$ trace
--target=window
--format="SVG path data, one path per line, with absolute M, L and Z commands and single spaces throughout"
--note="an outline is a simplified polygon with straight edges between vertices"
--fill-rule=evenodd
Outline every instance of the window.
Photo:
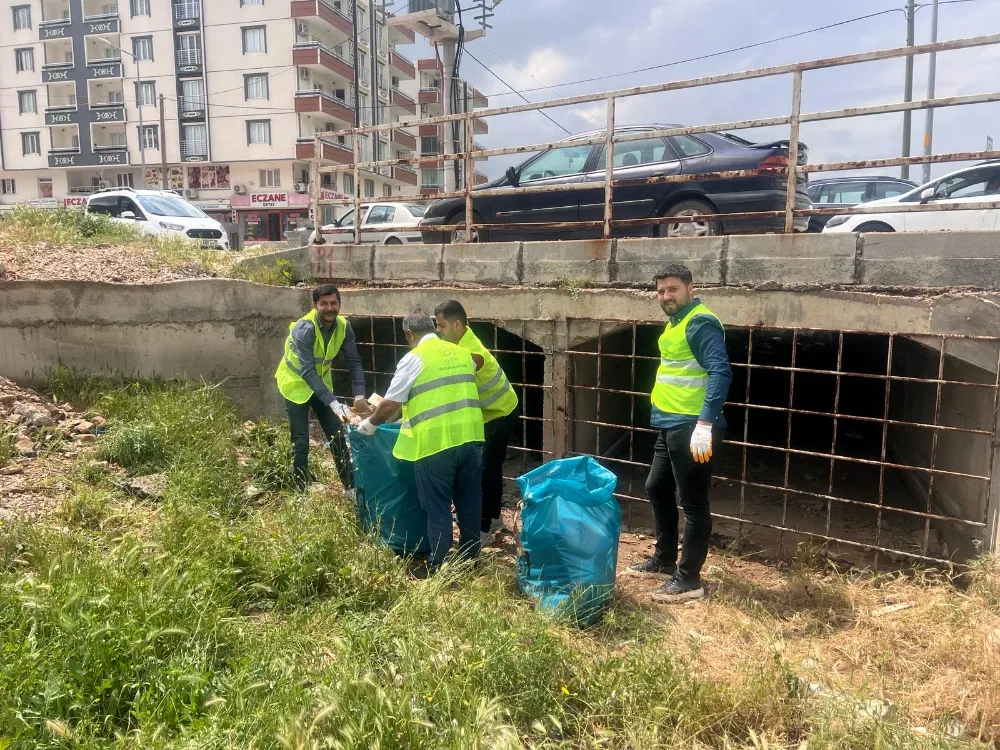
M 159 150 L 159 129 L 157 125 L 149 125 L 142 128 L 140 134 L 140 141 L 142 150 Z
M 118 188 L 130 187 L 134 187 L 134 181 L 133 174 L 128 172 L 116 173 L 116 183 Z
M 240 0 L 240 7 L 253 6 L 264 6 L 264 0 Z
M 322 188 L 336 191 L 337 187 L 336 173 L 326 173 L 321 175 L 321 186 Z
M 186 110 L 199 110 L 204 108 L 206 103 L 206 97 L 204 79 L 200 79 L 182 80 L 182 108 Z
M 645 140 L 620 143 L 615 144 L 614 151 L 614 168 L 624 168 L 667 161 L 668 157 L 667 146 L 661 138 L 654 138 Z M 673 154 L 669 154 L 669 158 L 673 158 Z
M 24 155 L 40 155 L 40 134 L 37 132 L 31 132 L 29 133 L 22 133 L 22 150 Z
M 15 30 L 23 30 L 31 28 L 31 11 L 30 6 L 23 5 L 13 7 L 13 21 Z
M 111 216 L 117 216 L 119 212 L 118 209 L 119 201 L 118 197 L 104 196 L 95 196 L 88 201 L 87 208 L 87 212 Z
M 139 82 L 137 85 L 137 101 L 140 106 L 155 106 L 156 102 L 156 86 L 155 82 L 149 81 L 147 82 Z
M 259 187 L 275 188 L 280 187 L 280 169 L 263 169 L 259 171 Z
M 134 58 L 141 61 L 144 60 L 149 61 L 153 60 L 153 40 L 151 36 L 145 36 L 143 37 L 133 37 L 132 41 L 133 53 Z
M 421 149 L 420 151 L 421 155 L 434 155 L 439 153 L 438 136 L 421 136 Z
M 16 72 L 34 71 L 34 59 L 33 48 L 15 50 Z
M 551 150 L 545 152 L 524 168 L 521 181 L 529 181 L 581 173 L 591 150 L 591 146 L 570 146 Z
M 16 193 L 16 184 L 14 179 L 2 179 L 0 182 L 0 194 L 5 195 L 12 195 Z
M 150 4 L 150 0 L 131 0 L 130 7 L 131 5 L 131 13 L 132 17 L 141 16 L 151 16 Z
M 345 173 L 343 179 L 343 192 L 348 195 L 355 195 L 355 189 L 354 176 L 349 174 Z
M 354 209 L 350 209 L 339 221 L 339 226 L 344 227 L 349 227 L 354 226 Z M 364 208 L 361 209 L 364 211 Z
M 1000 168 L 990 168 L 988 169 L 976 170 L 941 181 L 935 188 L 935 200 L 970 198 L 995 195 L 1000 194 Z
M 37 113 L 37 105 L 36 92 L 32 90 L 33 91 L 26 91 L 18 92 L 18 96 L 19 110 L 20 114 Z
M 671 142 L 679 154 L 683 157 L 691 157 L 704 155 L 711 152 L 710 148 L 700 141 L 688 136 L 672 136 Z
M 390 198 L 392 197 L 392 186 L 388 184 L 383 184 L 383 197 Z
M 253 74 L 251 75 L 245 75 L 245 100 L 260 99 L 269 99 L 269 87 L 267 74 Z
M 182 149 L 183 155 L 202 155 L 207 156 L 208 150 L 207 127 L 202 124 L 187 124 L 183 126 L 182 137 Z
M 846 182 L 842 183 L 834 183 L 821 186 L 816 204 L 844 204 L 855 205 L 865 202 L 867 183 L 863 182 Z
M 266 28 L 263 26 L 255 26 L 242 28 L 243 48 L 243 54 L 263 52 L 267 52 L 266 41 Z
M 120 132 L 112 132 L 110 135 L 110 144 L 113 146 L 127 146 L 126 133 L 118 131 Z
M 121 91 L 109 91 L 108 96 L 108 102 L 115 104 L 124 104 L 124 93 Z
M 394 219 L 395 207 L 391 206 L 375 206 L 369 213 L 365 221 L 365 225 L 378 224 L 386 224 L 391 223 Z
M 913 190 L 914 186 L 905 183 L 885 182 L 879 182 L 875 184 L 875 199 L 882 199 L 900 196 Z
M 375 185 L 374 180 L 366 179 L 364 182 L 364 193 L 365 197 L 375 197 Z
M 270 120 L 253 120 L 247 122 L 247 137 L 249 145 L 262 144 L 271 144 L 271 124 Z

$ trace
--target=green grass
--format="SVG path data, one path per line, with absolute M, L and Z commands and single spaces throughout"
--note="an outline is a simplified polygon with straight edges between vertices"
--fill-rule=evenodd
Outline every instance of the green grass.
M 909 730 L 813 706 L 781 656 L 756 666 L 748 689 L 700 680 L 690 670 L 686 645 L 668 642 L 650 620 L 624 603 L 613 607 L 599 626 L 582 632 L 537 611 L 515 593 L 512 569 L 500 561 L 458 566 L 424 583 L 408 583 L 402 563 L 363 534 L 349 505 L 335 491 L 298 496 L 290 487 L 287 436 L 282 428 L 244 424 L 218 389 L 194 383 L 110 383 L 58 370 L 50 383 L 57 399 L 107 415 L 110 426 L 99 455 L 130 473 L 167 472 L 168 493 L 141 521 L 125 511 L 110 470 L 83 456 L 70 479 L 73 490 L 54 525 L 0 525 L 0 749 L 188 748 L 452 748 L 792 748 L 809 738 L 809 748 L 953 748 L 957 742 L 917 739 Z M 263 493 L 250 499 L 249 484 Z

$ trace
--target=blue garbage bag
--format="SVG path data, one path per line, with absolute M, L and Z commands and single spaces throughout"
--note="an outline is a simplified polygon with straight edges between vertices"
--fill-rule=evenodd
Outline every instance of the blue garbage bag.
M 379 425 L 374 436 L 364 436 L 351 428 L 348 435 L 353 457 L 356 505 L 362 524 L 368 531 L 377 530 L 382 541 L 396 552 L 403 555 L 428 554 L 430 549 L 427 539 L 427 516 L 419 503 L 412 462 L 403 461 L 393 457 L 393 449 L 399 434 L 399 424 Z
M 551 461 L 517 479 L 523 499 L 521 541 L 522 552 L 517 560 L 517 583 L 519 589 L 537 601 L 540 608 L 568 617 L 582 625 L 594 624 L 613 598 L 621 523 L 621 509 L 613 494 L 617 480 L 615 475 L 589 456 Z

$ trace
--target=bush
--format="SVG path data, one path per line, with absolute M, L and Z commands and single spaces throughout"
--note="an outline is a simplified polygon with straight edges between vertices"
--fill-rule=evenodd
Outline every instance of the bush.
M 0 216 L 0 239 L 13 246 L 31 246 L 43 241 L 59 247 L 85 247 L 103 243 L 120 244 L 136 243 L 142 241 L 143 235 L 134 227 L 115 222 L 105 215 L 89 213 L 79 209 L 44 209 L 20 205 Z

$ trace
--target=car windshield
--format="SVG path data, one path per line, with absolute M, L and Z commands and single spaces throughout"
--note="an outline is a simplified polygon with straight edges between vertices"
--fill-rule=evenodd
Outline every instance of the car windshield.
M 148 213 L 159 216 L 194 218 L 208 218 L 206 214 L 192 204 L 176 197 L 160 196 L 145 196 L 141 195 L 136 197 L 141 205 Z
M 424 216 L 426 210 L 426 206 L 419 204 L 405 204 L 405 208 L 415 217 L 420 217 Z

